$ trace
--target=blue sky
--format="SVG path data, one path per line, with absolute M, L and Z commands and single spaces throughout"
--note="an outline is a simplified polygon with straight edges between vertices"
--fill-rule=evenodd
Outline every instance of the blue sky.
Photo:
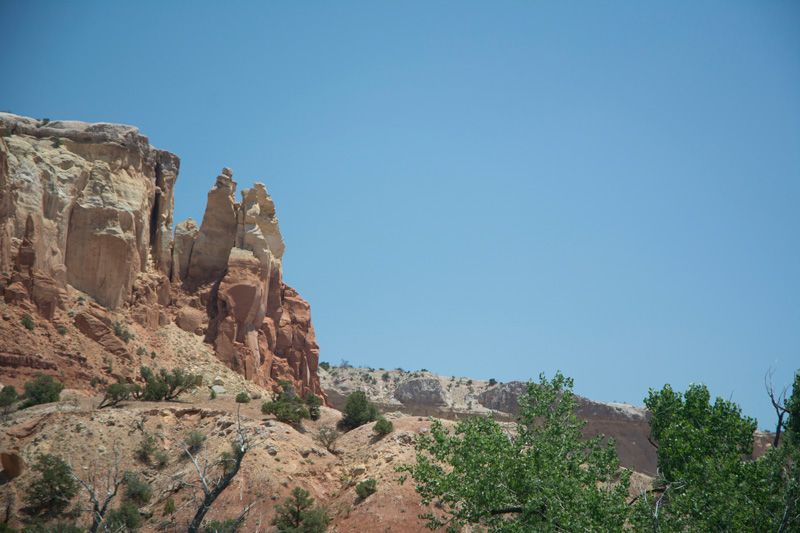
M 507 381 L 560 370 L 576 379 L 576 392 L 594 399 L 641 404 L 649 387 L 705 382 L 713 394 L 735 400 L 766 429 L 774 424 L 763 386 L 764 373 L 774 362 L 778 387 L 788 383 L 800 363 L 800 3 L 792 2 L 50 2 L 6 0 L 0 4 L 0 109 L 33 117 L 133 124 L 157 146 L 182 157 L 176 193 L 175 220 L 202 219 L 206 194 L 223 166 L 231 167 L 240 190 L 261 180 L 275 200 L 286 245 L 283 277 L 310 302 L 323 360 Z

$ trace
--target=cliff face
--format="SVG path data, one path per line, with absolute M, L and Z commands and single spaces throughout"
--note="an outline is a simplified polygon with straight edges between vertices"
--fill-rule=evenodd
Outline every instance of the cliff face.
M 284 247 L 271 199 L 261 183 L 243 193 L 242 203 L 234 200 L 235 185 L 227 168 L 209 195 L 207 211 L 200 229 L 191 220 L 178 225 L 173 243 L 174 188 L 180 162 L 177 156 L 150 146 L 147 138 L 130 126 L 62 121 L 47 122 L 0 112 L 0 270 L 0 296 L 7 302 L 52 320 L 57 309 L 67 309 L 72 289 L 84 293 L 101 305 L 73 316 L 77 328 L 99 338 L 101 326 L 87 327 L 91 315 L 100 325 L 115 313 L 119 313 L 152 330 L 174 321 L 183 328 L 204 335 L 225 364 L 267 388 L 282 378 L 295 384 L 299 392 L 323 395 L 316 374 L 318 354 L 307 303 L 282 282 L 281 259 Z

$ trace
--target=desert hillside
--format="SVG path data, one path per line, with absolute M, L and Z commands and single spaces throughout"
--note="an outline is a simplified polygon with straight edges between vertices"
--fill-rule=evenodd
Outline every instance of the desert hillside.
M 92 510 L 92 495 L 108 494 L 128 472 L 149 487 L 134 509 L 141 531 L 185 531 L 209 487 L 232 471 L 235 475 L 211 506 L 205 520 L 222 521 L 244 515 L 240 531 L 276 531 L 270 523 L 294 489 L 303 488 L 330 517 L 329 531 L 419 532 L 425 528 L 420 513 L 441 512 L 441 501 L 427 508 L 411 481 L 402 483 L 398 466 L 413 464 L 419 437 L 430 433 L 433 418 L 443 419 L 447 428 L 468 417 L 492 415 L 511 436 L 526 383 L 485 381 L 418 370 L 358 368 L 321 363 L 309 303 L 283 281 L 284 244 L 274 204 L 263 183 L 242 191 L 238 201 L 232 169 L 223 168 L 210 192 L 203 221 L 173 222 L 174 186 L 181 165 L 178 156 L 152 147 L 135 126 L 40 120 L 0 112 L 0 392 L 46 382 L 64 385 L 53 397 L 23 409 L 30 396 L 0 406 L 0 526 L 17 530 L 34 521 L 26 495 L 39 476 L 36 465 L 42 456 L 60 457 L 83 487 L 72 502 L 73 509 Z M 578 396 L 577 416 L 587 421 L 583 436 L 614 438 L 621 466 L 634 471 L 629 494 L 636 495 L 656 476 L 657 452 L 650 440 L 650 413 L 642 406 L 596 401 Z M 360 391 L 394 427 L 379 433 L 372 421 L 327 440 L 342 417 L 348 397 Z M 154 393 L 171 375 L 186 378 L 182 394 Z M 290 420 L 274 405 L 286 400 L 309 411 L 307 417 Z M 772 436 L 758 433 L 755 454 L 762 454 Z M 373 493 L 361 493 L 365 484 L 374 483 Z M 57 520 L 41 510 L 45 524 Z M 111 508 L 123 499 L 113 495 Z

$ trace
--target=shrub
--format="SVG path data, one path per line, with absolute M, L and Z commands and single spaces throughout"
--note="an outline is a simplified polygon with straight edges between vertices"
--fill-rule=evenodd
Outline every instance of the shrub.
M 216 391 L 212 388 L 210 391 L 210 398 L 211 400 L 216 399 L 217 395 Z
M 134 394 L 138 398 L 148 401 L 160 401 L 164 400 L 168 401 L 176 398 L 181 394 L 197 387 L 199 375 L 185 373 L 181 368 L 175 368 L 171 371 L 161 368 L 157 373 L 143 364 L 140 369 L 140 374 L 146 383 L 144 388 L 138 396 Z
M 139 461 L 143 463 L 147 463 L 151 460 L 151 455 L 155 453 L 157 448 L 156 441 L 154 437 L 150 435 L 145 435 L 137 446 L 134 451 L 134 457 Z
M 57 148 L 62 146 L 62 142 L 60 137 L 58 136 L 54 136 L 53 141 L 53 146 Z
M 31 315 L 27 314 L 23 314 L 22 319 L 22 323 L 25 328 L 31 331 L 35 330 L 35 325 Z
M 489 381 L 489 386 L 493 386 L 497 384 L 497 383 L 496 379 L 492 378 Z
M 196 430 L 191 430 L 187 433 L 183 442 L 187 449 L 190 454 L 194 455 L 201 450 L 204 445 L 207 436 Z
M 54 380 L 52 376 L 46 375 L 40 372 L 37 372 L 34 379 L 24 384 L 25 393 L 23 394 L 24 402 L 21 407 L 23 409 L 37 405 L 59 401 L 60 392 L 65 388 L 63 384 Z
M 364 499 L 376 492 L 376 487 L 377 483 L 375 479 L 373 478 L 358 483 L 355 490 L 357 494 L 360 498 Z
M 19 395 L 14 386 L 5 386 L 0 392 L 0 420 L 5 421 L 14 410 L 14 404 L 19 400 Z
M 58 455 L 43 454 L 37 456 L 31 469 L 38 473 L 38 478 L 30 483 L 23 498 L 27 505 L 29 514 L 37 515 L 44 512 L 48 515 L 56 515 L 64 509 L 68 503 L 78 493 L 78 484 L 71 474 L 68 466 Z
M 386 435 L 390 433 L 395 429 L 392 422 L 384 418 L 380 418 L 373 427 L 373 429 L 377 434 L 382 435 Z
M 384 372 L 381 377 L 382 380 L 386 382 L 390 381 L 390 376 L 388 372 Z
M 57 330 L 57 333 L 61 335 L 65 335 L 67 332 L 67 328 L 63 327 L 59 327 Z
M 152 496 L 152 491 L 149 483 L 141 479 L 138 475 L 131 473 L 126 473 L 125 478 L 126 488 L 125 493 L 125 497 L 132 501 L 140 506 L 149 502 Z
M 121 504 L 119 508 L 109 510 L 105 518 L 106 525 L 110 528 L 106 531 L 132 531 L 141 526 L 142 518 L 135 503 L 129 500 L 124 500 Z
M 154 457 L 156 465 L 158 469 L 164 468 L 168 464 L 169 460 L 169 456 L 166 451 L 160 450 L 155 453 Z
M 351 430 L 364 424 L 378 419 L 378 412 L 376 407 L 368 399 L 365 392 L 361 391 L 356 391 L 349 395 L 345 403 L 342 419 L 337 423 L 338 428 L 347 431 Z
M 146 350 L 141 346 L 140 345 L 137 349 L 136 354 L 139 356 L 143 356 L 147 354 Z
M 98 410 L 105 407 L 114 406 L 130 398 L 131 392 L 127 384 L 115 383 L 107 387 L 103 398 L 98 406 Z
M 203 533 L 236 533 L 240 528 L 241 523 L 239 520 L 231 518 L 223 521 L 217 520 L 210 521 L 205 524 L 203 528 Z
M 327 371 L 331 370 L 330 369 L 330 363 L 326 362 L 320 362 L 318 366 L 323 369 Z
M 250 402 L 251 400 L 250 396 L 245 392 L 240 392 L 236 397 L 236 402 L 239 403 L 243 403 L 245 404 Z
M 176 510 L 176 505 L 174 499 L 170 497 L 166 500 L 163 511 L 163 514 L 166 515 L 174 513 Z
M 336 454 L 335 444 L 341 434 L 336 428 L 329 426 L 323 426 L 313 435 L 313 439 L 323 445 L 330 452 Z
M 279 384 L 282 390 L 272 402 L 264 402 L 261 409 L 264 414 L 274 414 L 279 422 L 295 424 L 298 423 L 303 419 L 308 419 L 312 417 L 311 413 L 305 402 L 309 401 L 307 395 L 306 400 L 301 400 L 297 395 L 293 387 L 286 381 L 280 380 Z M 318 413 L 319 403 L 316 407 Z
M 113 322 L 113 328 L 115 335 L 121 339 L 126 343 L 131 339 L 134 338 L 134 335 L 130 333 L 130 332 L 125 325 L 118 321 Z
M 322 402 L 318 397 L 311 393 L 309 393 L 304 397 L 304 402 L 308 408 L 311 420 L 318 420 L 320 417 L 320 409 Z
M 276 506 L 276 515 L 269 524 L 276 526 L 281 530 L 294 533 L 323 533 L 326 529 L 331 520 L 324 508 L 317 507 L 312 509 L 315 499 L 309 497 L 311 493 L 299 487 L 295 487 L 292 491 L 290 497 L 284 500 L 284 504 Z

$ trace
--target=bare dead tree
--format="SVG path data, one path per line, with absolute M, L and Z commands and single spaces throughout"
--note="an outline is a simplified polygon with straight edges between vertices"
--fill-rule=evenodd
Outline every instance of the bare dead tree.
M 783 421 L 788 412 L 787 405 L 786 406 L 788 386 L 785 387 L 776 395 L 773 383 L 773 377 L 775 370 L 774 365 L 771 365 L 765 376 L 765 387 L 775 410 L 778 418 L 773 447 L 778 448 L 781 435 L 781 431 L 783 427 Z
M 88 531 L 95 533 L 99 530 L 108 533 L 112 531 L 104 519 L 109 506 L 118 493 L 121 486 L 126 480 L 126 476 L 120 467 L 121 459 L 115 442 L 112 448 L 113 452 L 113 464 L 101 473 L 93 466 L 85 480 L 77 475 L 74 468 L 69 464 L 69 474 L 87 491 L 91 508 L 78 508 L 82 511 L 92 513 L 92 524 Z
M 236 435 L 232 443 L 232 454 L 223 454 L 215 461 L 209 461 L 207 450 L 203 461 L 190 452 L 190 447 L 181 440 L 176 440 L 166 435 L 162 436 L 182 450 L 195 467 L 198 477 L 197 482 L 190 482 L 175 476 L 171 476 L 183 485 L 201 493 L 203 499 L 195 498 L 193 502 L 199 502 L 199 506 L 192 520 L 187 527 L 187 533 L 195 533 L 199 532 L 205 516 L 221 493 L 231 484 L 238 473 L 245 455 L 256 445 L 253 440 L 241 427 L 241 419 L 237 409 L 237 428 Z M 236 519 L 236 525 L 241 524 L 250 510 L 257 502 L 251 502 Z

